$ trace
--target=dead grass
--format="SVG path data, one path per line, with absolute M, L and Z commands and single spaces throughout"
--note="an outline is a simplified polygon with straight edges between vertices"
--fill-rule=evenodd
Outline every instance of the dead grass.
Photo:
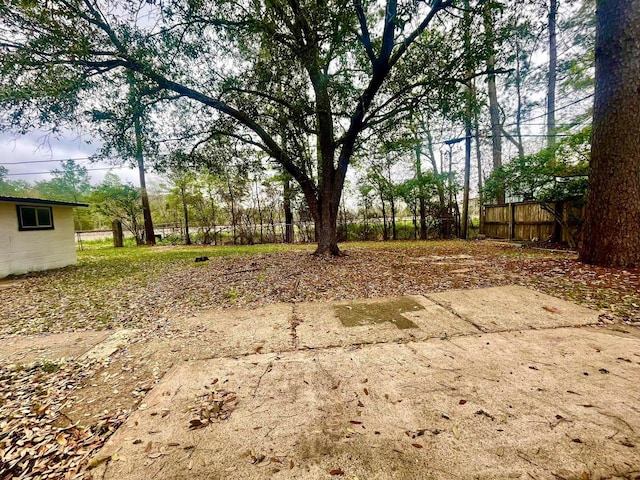
M 572 252 L 552 252 L 487 242 L 439 241 L 433 242 L 355 243 L 341 246 L 348 256 L 337 258 L 318 258 L 310 255 L 312 246 L 198 247 L 175 247 L 108 249 L 80 252 L 78 266 L 14 278 L 10 288 L 0 288 L 0 335 L 41 333 L 122 327 L 146 327 L 159 324 L 178 315 L 194 314 L 203 309 L 237 306 L 254 307 L 268 303 L 365 298 L 417 294 L 453 289 L 476 288 L 512 284 L 523 285 L 606 312 L 620 319 L 640 319 L 640 271 L 609 269 L 580 264 Z M 195 263 L 194 258 L 207 255 L 211 261 Z

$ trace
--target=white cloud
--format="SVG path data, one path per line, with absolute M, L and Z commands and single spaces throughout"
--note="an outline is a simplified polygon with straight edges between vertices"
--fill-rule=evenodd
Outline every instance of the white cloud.
M 121 167 L 105 162 L 90 162 L 88 158 L 100 148 L 101 142 L 87 136 L 83 137 L 71 132 L 55 137 L 48 135 L 44 132 L 32 132 L 25 135 L 13 135 L 9 133 L 0 133 L 0 164 L 9 170 L 9 179 L 18 180 L 24 180 L 30 183 L 51 179 L 50 171 L 60 167 L 60 160 L 73 159 L 88 169 L 92 184 L 99 184 L 110 170 L 124 181 L 139 185 L 139 179 L 137 170 L 127 165 Z M 152 173 L 149 177 L 156 177 Z

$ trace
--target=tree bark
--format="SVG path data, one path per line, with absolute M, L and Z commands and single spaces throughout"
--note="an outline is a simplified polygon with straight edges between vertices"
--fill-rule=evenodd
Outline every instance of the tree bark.
M 317 250 L 313 253 L 316 255 L 329 255 L 336 256 L 342 254 L 338 248 L 337 235 L 337 227 L 338 211 L 340 199 L 340 191 L 336 192 L 334 191 L 327 195 L 322 195 L 320 201 L 321 210 L 318 213 L 318 217 L 316 221 L 316 239 L 318 243 Z
M 580 260 L 586 263 L 615 267 L 640 267 L 640 62 L 637 55 L 640 50 L 640 3 L 636 0 L 620 0 L 616 2 L 598 0 L 596 19 L 595 78 L 596 85 L 595 94 L 593 131 L 588 194 Z
M 547 145 L 549 149 L 555 146 L 555 104 L 556 90 L 557 68 L 557 50 L 556 27 L 556 21 L 558 6 L 558 0 L 550 0 L 548 20 L 549 46 L 549 66 L 547 92 Z
M 497 96 L 496 77 L 495 73 L 488 73 L 487 78 L 487 84 L 489 103 L 489 108 L 492 139 L 492 149 L 493 169 L 499 168 L 502 164 L 502 148 L 501 127 L 499 105 Z M 491 3 L 487 2 L 485 6 L 483 21 L 485 30 L 488 55 L 486 60 L 487 70 L 491 72 L 495 70 L 495 42 L 492 16 L 491 11 Z M 505 194 L 504 190 L 498 190 L 496 198 L 497 203 L 504 203 L 505 199 Z

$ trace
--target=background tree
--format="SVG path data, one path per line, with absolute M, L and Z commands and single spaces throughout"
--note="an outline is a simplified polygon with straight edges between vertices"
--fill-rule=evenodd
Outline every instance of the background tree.
M 34 187 L 35 195 L 45 199 L 56 200 L 71 202 L 83 202 L 91 189 L 90 178 L 87 168 L 78 164 L 73 160 L 61 161 L 61 167 L 51 171 L 53 178 L 49 180 L 36 182 Z M 77 230 L 82 230 L 91 226 L 88 210 L 82 209 L 74 209 L 73 213 L 75 228 Z
M 88 198 L 92 209 L 102 215 L 107 219 L 109 224 L 114 220 L 119 220 L 126 229 L 134 236 L 137 244 L 143 243 L 143 220 L 141 203 L 139 190 L 130 183 L 123 184 L 117 175 L 111 173 L 107 173 L 104 180 L 95 188 L 92 191 Z
M 17 197 L 30 195 L 33 187 L 26 182 L 21 180 L 14 181 L 7 178 L 9 173 L 7 168 L 3 166 L 0 166 L 0 195 L 5 196 L 13 196 Z

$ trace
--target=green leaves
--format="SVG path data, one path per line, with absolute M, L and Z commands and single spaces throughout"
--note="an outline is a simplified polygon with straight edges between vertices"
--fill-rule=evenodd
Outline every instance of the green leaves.
M 589 126 L 574 135 L 565 138 L 553 148 L 541 150 L 535 154 L 516 158 L 510 162 L 494 170 L 486 181 L 483 196 L 488 200 L 495 197 L 500 188 L 506 190 L 507 194 L 527 200 L 554 201 L 584 196 L 586 192 L 589 160 L 591 127 Z

